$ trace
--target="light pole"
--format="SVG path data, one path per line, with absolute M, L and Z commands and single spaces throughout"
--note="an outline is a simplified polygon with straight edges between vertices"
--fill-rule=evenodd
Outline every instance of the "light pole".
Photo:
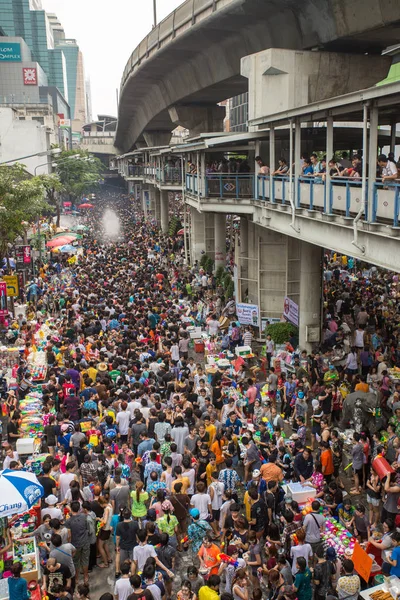
M 59 148 L 54 148 L 48 151 L 44 151 L 16 158 L 11 159 L 0 163 L 0 166 L 14 162 L 18 162 L 25 159 L 30 158 L 37 156 L 52 156 L 57 155 L 61 153 L 61 149 Z M 44 165 L 40 165 L 38 166 L 42 166 Z
M 154 29 L 157 25 L 157 0 L 153 0 L 153 27 Z

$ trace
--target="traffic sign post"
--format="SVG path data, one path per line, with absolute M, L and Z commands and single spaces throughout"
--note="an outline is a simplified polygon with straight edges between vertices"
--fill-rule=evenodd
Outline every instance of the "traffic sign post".
M 11 276 L 3 276 L 3 281 L 6 285 L 6 289 L 7 297 L 18 297 L 19 295 L 19 284 L 18 277 L 17 275 L 13 275 Z

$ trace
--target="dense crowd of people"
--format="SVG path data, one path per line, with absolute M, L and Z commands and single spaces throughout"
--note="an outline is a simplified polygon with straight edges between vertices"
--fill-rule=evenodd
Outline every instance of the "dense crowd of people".
M 117 239 L 107 238 L 101 215 L 111 199 L 99 195 L 89 222 L 90 231 L 83 241 L 83 253 L 73 265 L 61 257 L 42 266 L 26 317 L 18 317 L 9 327 L 24 344 L 28 359 L 37 326 L 48 318 L 51 331 L 45 343 L 49 376 L 43 391 L 44 442 L 47 453 L 39 480 L 44 490 L 41 509 L 42 523 L 35 532 L 43 562 L 43 590 L 50 600 L 76 597 L 94 600 L 91 589 L 97 571 L 105 569 L 116 575 L 114 588 L 100 596 L 102 600 L 157 600 L 175 598 L 181 600 L 320 599 L 330 596 L 356 600 L 362 583 L 351 559 L 341 557 L 321 540 L 327 516 L 337 519 L 361 542 L 371 544 L 384 573 L 400 575 L 400 534 L 397 530 L 400 492 L 400 386 L 389 381 L 388 365 L 398 365 L 397 280 L 333 256 L 325 257 L 325 332 L 321 352 L 295 354 L 293 369 L 286 374 L 272 367 L 276 347 L 270 336 L 266 339 L 264 369 L 248 370 L 244 364 L 206 374 L 202 357 L 192 351 L 188 325 L 201 323 L 222 348 L 232 350 L 241 343 L 254 344 L 251 329 L 239 326 L 229 305 L 226 313 L 233 318 L 229 329 L 221 330 L 219 318 L 225 305 L 212 280 L 198 266 L 188 267 L 176 242 L 162 235 L 154 223 L 146 222 L 135 203 L 116 197 L 110 206 L 118 215 L 122 227 Z M 372 394 L 382 412 L 381 430 L 355 431 L 347 450 L 342 435 L 343 401 L 352 390 Z M 4 468 L 23 468 L 14 446 L 20 435 L 18 402 L 33 386 L 27 362 L 20 360 L 17 394 L 5 391 L 8 418 Z M 308 484 L 316 495 L 305 515 L 283 484 L 294 481 Z M 373 458 L 383 452 L 393 468 L 393 474 L 382 481 L 370 466 Z M 13 578 L 20 579 L 17 566 L 13 567 Z M 347 485 L 353 474 L 354 488 Z M 352 470 L 342 471 L 348 461 Z

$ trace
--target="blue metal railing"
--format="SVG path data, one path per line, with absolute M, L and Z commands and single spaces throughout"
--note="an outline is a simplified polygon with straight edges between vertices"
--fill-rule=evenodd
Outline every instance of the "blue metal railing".
M 140 165 L 128 165 L 128 175 L 131 177 L 142 177 L 144 173 L 144 167 Z
M 255 198 L 254 174 L 250 174 L 234 173 L 230 174 L 220 173 L 206 175 L 205 182 L 205 196 L 208 197 L 231 198 Z
M 362 184 L 361 179 L 349 178 L 331 178 L 329 187 L 322 178 L 303 177 L 298 177 L 295 183 L 297 195 L 297 208 L 303 208 L 328 214 L 336 214 L 354 218 L 360 210 L 365 199 L 362 198 Z M 208 174 L 205 178 L 201 178 L 200 191 L 204 190 L 204 196 L 235 199 L 246 198 L 269 202 L 273 204 L 280 203 L 285 204 L 289 203 L 290 181 L 289 177 L 272 177 L 264 175 L 242 174 L 217 174 Z M 400 182 L 386 182 L 376 181 L 373 188 L 372 215 L 368 216 L 368 201 L 366 204 L 363 219 L 372 222 L 392 223 L 394 227 L 399 227 L 400 215 Z M 186 190 L 197 195 L 198 175 L 186 174 Z

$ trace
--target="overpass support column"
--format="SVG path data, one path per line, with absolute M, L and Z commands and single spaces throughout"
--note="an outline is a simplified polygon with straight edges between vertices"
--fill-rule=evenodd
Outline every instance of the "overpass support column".
M 202 254 L 204 254 L 206 249 L 205 236 L 205 217 L 204 213 L 199 213 L 195 208 L 191 207 L 190 209 L 191 215 L 191 262 L 193 265 L 195 261 L 200 261 Z
M 226 214 L 215 213 L 214 216 L 215 238 L 215 270 L 220 266 L 225 267 L 226 261 Z
M 161 219 L 162 215 L 161 200 L 160 196 L 161 196 L 160 190 L 156 187 L 154 187 L 154 198 L 155 218 L 157 224 L 160 224 Z
M 168 233 L 169 227 L 169 194 L 168 190 L 162 190 L 161 193 L 161 229 L 164 234 Z
M 302 350 L 311 351 L 313 342 L 319 342 L 321 330 L 322 278 L 323 249 L 307 242 L 300 241 L 300 264 L 299 275 L 300 283 L 299 306 L 299 345 Z
M 238 276 L 239 280 L 238 285 L 239 290 L 238 291 L 239 296 L 238 301 L 241 302 L 244 297 L 244 292 L 247 288 L 248 284 L 247 280 L 248 274 L 248 267 L 249 245 L 249 220 L 245 217 L 240 217 L 240 244 L 238 264 Z
M 144 131 L 143 136 L 148 147 L 165 146 L 169 145 L 171 138 L 171 132 L 165 131 L 160 131 L 153 130 L 149 131 Z

